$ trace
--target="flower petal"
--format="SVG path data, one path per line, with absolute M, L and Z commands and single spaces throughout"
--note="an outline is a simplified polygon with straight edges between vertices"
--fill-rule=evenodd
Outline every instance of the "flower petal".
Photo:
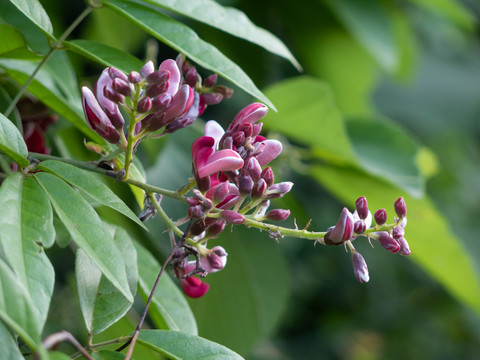
M 218 172 L 225 171 L 230 171 L 239 169 L 243 167 L 244 161 L 237 152 L 228 149 L 224 149 L 216 152 L 211 155 L 208 159 L 206 165 L 200 168 L 197 168 L 199 177 L 202 178 L 213 174 Z
M 281 142 L 276 140 L 266 140 L 262 142 L 265 146 L 262 152 L 257 155 L 256 158 L 260 164 L 261 168 L 262 167 L 267 164 L 278 156 L 281 152 L 283 147 Z

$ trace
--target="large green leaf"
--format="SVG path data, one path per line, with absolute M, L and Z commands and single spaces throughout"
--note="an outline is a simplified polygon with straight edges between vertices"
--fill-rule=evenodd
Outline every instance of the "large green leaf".
M 107 0 L 105 5 L 125 16 L 151 34 L 169 46 L 182 53 L 201 66 L 216 73 L 235 84 L 253 96 L 264 102 L 272 108 L 275 108 L 268 98 L 260 91 L 242 69 L 212 45 L 199 38 L 197 34 L 189 27 L 163 14 L 154 8 L 125 0 Z
M 49 172 L 56 175 L 83 192 L 87 194 L 97 202 L 113 209 L 121 213 L 145 229 L 147 229 L 144 224 L 140 221 L 138 217 L 109 187 L 98 178 L 98 175 L 88 171 L 80 169 L 72 165 L 58 161 L 48 160 L 39 164 L 39 169 Z
M 98 333 L 104 330 L 124 316 L 132 304 L 132 301 L 127 300 L 102 274 L 95 264 L 82 250 L 78 250 L 76 256 L 76 274 L 79 297 L 82 311 L 87 328 L 90 333 Z M 122 255 L 125 265 L 125 271 L 127 275 L 130 290 L 135 296 L 137 286 L 138 276 L 136 251 L 126 231 L 120 228 L 114 228 L 114 240 L 118 248 Z
M 107 231 L 105 225 L 91 206 L 86 200 L 66 183 L 56 176 L 46 173 L 36 173 L 35 177 L 49 197 L 57 214 L 78 246 L 94 261 L 96 265 L 101 271 L 122 294 L 129 300 L 133 300 L 128 284 L 124 263 L 120 252 L 114 243 L 112 235 Z
M 243 359 L 241 356 L 224 346 L 194 335 L 188 334 L 182 332 L 163 330 L 142 330 L 138 338 L 138 342 L 159 352 L 171 359 L 179 360 L 196 359 L 225 360 L 232 359 Z
M 93 358 L 96 360 L 121 360 L 125 358 L 125 354 L 118 352 L 110 350 L 104 350 L 97 353 L 92 354 Z
M 12 334 L 5 326 L 0 320 L 0 349 L 2 349 L 2 355 L 5 359 L 16 360 L 23 360 L 24 358 L 21 353 L 19 349 L 18 345 Z
M 97 142 L 104 143 L 103 139 L 87 126 L 83 113 L 80 100 L 73 103 L 64 95 L 61 89 L 54 80 L 49 71 L 45 69 L 41 69 L 36 75 L 34 79 L 28 88 L 28 90 L 46 105 L 70 121 L 85 134 Z M 0 68 L 4 69 L 10 77 L 20 84 L 24 84 L 28 79 L 38 65 L 36 62 L 14 59 L 0 59 Z
M 26 47 L 26 41 L 23 35 L 16 29 L 12 26 L 5 24 L 0 24 L 0 38 L 3 40 L 0 44 L 0 55 L 4 56 L 3 55 L 17 49 L 21 48 Z
M 18 130 L 12 122 L 2 114 L 0 114 L 0 150 L 6 154 L 14 160 L 19 164 L 23 166 L 28 166 L 29 162 L 26 158 L 28 154 L 27 148 L 22 136 Z
M 49 203 L 35 203 L 36 196 L 30 197 L 32 191 L 43 191 L 32 183 L 33 179 L 24 179 L 20 173 L 14 173 L 5 180 L 0 189 L 0 226 L 2 230 L 0 234 L 1 255 L 15 273 L 32 301 L 33 308 L 31 309 L 35 314 L 36 327 L 35 331 L 40 333 L 46 320 L 54 285 L 54 270 L 49 260 L 41 248 L 35 241 L 41 241 L 47 236 L 51 236 L 51 229 L 49 225 L 37 229 L 37 233 L 32 232 L 28 227 L 33 225 L 28 220 L 35 217 L 34 212 L 48 211 Z M 39 234 L 39 239 L 34 235 Z
M 127 73 L 134 71 L 139 71 L 143 65 L 142 61 L 130 54 L 105 44 L 99 42 L 79 39 L 78 40 L 64 41 L 63 44 L 70 50 L 108 67 L 113 66 Z
M 416 199 L 401 193 L 393 186 L 360 172 L 350 169 L 334 167 L 326 166 L 316 166 L 313 170 L 313 175 L 316 180 L 343 201 L 352 205 L 358 196 L 366 196 L 371 209 L 385 208 L 389 201 L 392 207 L 388 211 L 393 213 L 393 203 L 399 196 L 403 195 L 406 201 L 408 209 L 408 223 L 405 237 L 409 242 L 412 253 L 411 258 L 424 268 L 431 275 L 456 297 L 480 312 L 480 288 L 472 259 L 455 235 L 449 229 L 446 219 L 441 216 L 427 197 Z M 375 276 L 381 276 L 381 269 L 370 269 L 372 281 Z
M 198 21 L 219 29 L 237 37 L 244 39 L 258 45 L 275 54 L 287 59 L 299 70 L 301 70 L 301 66 L 285 45 L 274 35 L 266 30 L 255 25 L 243 12 L 231 7 L 224 7 L 215 1 L 209 0 L 198 0 L 194 2 L 187 0 L 145 0 L 166 9 L 191 18 Z
M 47 35 L 52 39 L 55 39 L 53 35 L 53 30 L 51 22 L 46 12 L 38 0 L 9 0 L 14 5 L 28 18 Z
M 164 272 L 161 277 L 150 307 L 150 314 L 158 327 L 187 333 L 195 335 L 198 333 L 196 322 L 192 312 L 185 298 L 168 274 Z M 149 296 L 158 274 L 161 266 L 147 250 L 137 243 L 134 244 L 137 251 L 138 261 L 139 283 L 139 291 L 145 299 Z

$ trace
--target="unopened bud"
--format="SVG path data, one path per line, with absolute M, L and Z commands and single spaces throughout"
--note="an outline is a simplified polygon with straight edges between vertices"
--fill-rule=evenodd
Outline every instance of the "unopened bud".
M 357 213 L 360 219 L 365 220 L 367 217 L 369 213 L 367 200 L 365 196 L 362 196 L 357 199 L 355 203 Z
M 267 185 L 264 179 L 260 178 L 255 184 L 252 189 L 251 195 L 252 197 L 252 199 L 258 199 L 262 197 L 266 194 L 267 189 Z
M 244 144 L 245 140 L 245 135 L 242 131 L 238 131 L 232 136 L 233 144 L 237 147 L 241 146 Z
M 262 177 L 265 181 L 267 185 L 267 188 L 270 188 L 274 183 L 274 175 L 273 171 L 271 167 L 266 167 L 261 173 L 261 179 Z
M 212 74 L 205 78 L 205 79 L 203 82 L 203 87 L 208 88 L 212 87 L 216 84 L 218 76 L 216 75 L 218 74 Z
M 258 181 L 261 177 L 262 171 L 262 169 L 258 161 L 255 157 L 250 157 L 247 162 L 246 167 L 247 172 L 248 172 L 254 181 Z M 267 182 L 267 188 L 269 187 Z
M 251 137 L 253 133 L 253 128 L 252 124 L 246 123 L 242 126 L 241 130 L 245 135 L 246 138 Z
M 233 94 L 233 89 L 227 87 L 222 85 L 218 85 L 220 86 L 215 86 L 214 91 L 219 93 L 222 94 L 225 99 L 229 99 Z
M 113 67 L 109 67 L 108 69 L 108 73 L 111 79 L 114 80 L 118 78 L 128 83 L 128 78 L 123 72 L 118 69 Z
M 121 94 L 111 88 L 107 86 L 105 86 L 103 92 L 105 97 L 111 101 L 117 104 L 123 104 L 125 101 L 125 97 Z
M 381 225 L 380 226 L 385 224 L 387 220 L 387 214 L 385 209 L 378 209 L 374 214 L 374 218 L 377 225 Z
M 142 77 L 146 78 L 147 76 L 155 71 L 155 67 L 153 61 L 150 60 L 141 68 L 140 73 Z
M 129 84 L 128 81 L 124 81 L 124 80 L 119 78 L 115 78 L 112 82 L 112 88 L 119 93 L 123 95 L 128 97 L 130 96 L 132 92 Z
M 272 221 L 281 221 L 285 220 L 289 217 L 290 213 L 290 210 L 284 209 L 273 209 L 269 211 L 268 211 L 265 216 L 266 219 Z
M 354 272 L 355 275 L 358 281 L 362 283 L 365 283 L 369 281 L 369 274 L 367 265 L 362 255 L 359 253 L 355 251 L 352 255 L 352 261 Z
M 187 197 L 186 199 L 186 203 L 191 207 L 193 206 L 200 205 L 200 201 L 197 199 L 193 197 Z
M 210 105 L 215 105 L 219 103 L 223 100 L 223 95 L 219 93 L 203 93 L 202 96 L 205 102 L 205 104 Z
M 401 237 L 397 239 L 397 240 L 400 246 L 400 251 L 398 252 L 402 255 L 403 255 L 407 256 L 411 254 L 408 243 L 404 237 Z
M 251 195 L 254 184 L 253 179 L 248 175 L 240 175 L 239 178 L 239 187 L 240 194 L 245 195 Z
M 128 76 L 128 81 L 131 83 L 136 84 L 140 82 L 141 81 L 141 77 L 140 73 L 136 71 L 132 71 Z
M 356 221 L 354 225 L 354 233 L 358 234 L 362 234 L 364 233 L 366 229 L 366 225 L 364 220 L 358 220 L 360 221 Z
M 404 228 L 400 226 L 395 226 L 392 231 L 392 237 L 398 241 L 398 239 L 404 236 L 405 232 Z
M 204 257 L 200 258 L 200 266 L 205 269 L 209 273 L 215 272 L 224 268 L 227 262 L 227 253 L 222 246 L 217 246 L 212 248 L 209 254 Z
M 137 112 L 142 113 L 144 113 L 149 112 L 152 108 L 152 100 L 148 97 L 146 97 L 144 98 L 138 102 L 137 107 Z
M 231 224 L 235 225 L 242 224 L 245 220 L 244 216 L 235 211 L 231 210 L 223 210 L 221 213 L 221 217 L 226 221 Z
M 407 213 L 407 209 L 406 204 L 403 197 L 399 197 L 394 204 L 394 208 L 396 213 L 399 218 L 401 218 L 405 217 Z
M 158 96 L 168 90 L 169 83 L 168 82 L 165 82 L 161 83 L 157 83 L 151 84 L 147 86 L 145 92 L 148 97 L 152 97 L 153 98 Z
M 153 98 L 152 103 L 152 108 L 156 110 L 162 110 L 168 107 L 170 104 L 172 100 L 172 96 L 167 93 L 163 93 Z
M 186 72 L 185 77 L 185 81 L 190 87 L 195 88 L 198 80 L 198 74 L 196 69 L 194 68 L 196 67 L 192 67 Z
M 221 220 L 218 220 L 213 224 L 209 226 L 206 230 L 206 237 L 209 238 L 214 238 L 216 237 L 224 230 L 225 226 L 225 222 Z
M 230 186 L 229 182 L 223 182 L 216 186 L 215 189 L 213 196 L 213 201 L 216 205 L 224 201 L 229 194 Z
M 398 242 L 387 232 L 385 231 L 381 231 L 383 232 L 379 232 L 372 234 L 372 237 L 378 241 L 385 249 L 391 253 L 396 253 L 400 250 L 400 246 Z
M 189 207 L 188 212 L 188 216 L 192 218 L 199 219 L 204 217 L 205 215 L 205 210 L 203 206 L 201 205 L 195 205 L 197 206 Z
M 338 245 L 346 241 L 351 239 L 353 235 L 353 226 L 354 228 L 353 220 L 353 216 L 347 208 L 344 208 L 338 220 L 336 225 L 331 229 L 330 229 L 324 237 L 324 240 L 327 245 Z
M 152 84 L 157 83 L 162 83 L 168 81 L 170 77 L 170 72 L 166 70 L 157 70 L 159 71 L 155 71 L 149 74 L 146 78 L 147 81 Z
M 290 191 L 294 183 L 290 182 L 280 182 L 282 183 L 273 184 L 268 190 L 265 195 L 266 199 L 280 198 Z

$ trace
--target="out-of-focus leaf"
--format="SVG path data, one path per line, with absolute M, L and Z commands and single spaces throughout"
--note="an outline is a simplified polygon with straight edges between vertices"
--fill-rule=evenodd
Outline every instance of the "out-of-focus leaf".
M 22 235 L 24 240 L 34 243 L 38 243 L 47 248 L 52 246 L 55 240 L 55 230 L 53 224 L 53 213 L 49 199 L 43 190 L 35 180 L 30 177 L 26 177 L 24 182 L 22 198 Z
M 35 177 L 49 197 L 56 212 L 63 223 L 78 246 L 94 261 L 96 265 L 102 272 L 123 295 L 129 300 L 133 300 L 128 284 L 124 263 L 121 254 L 116 246 L 110 233 L 106 230 L 105 226 L 93 208 L 88 204 L 84 198 L 62 180 L 53 175 L 46 173 L 36 173 Z
M 166 272 L 164 272 L 161 277 L 150 307 L 150 313 L 157 327 L 188 333 L 196 335 L 198 331 L 195 318 L 184 296 Z M 144 298 L 148 298 L 159 272 L 161 266 L 147 250 L 137 243 L 134 244 L 137 251 L 138 261 L 139 283 L 139 290 Z
M 125 354 L 118 352 L 110 350 L 103 350 L 98 353 L 95 353 L 92 355 L 95 360 L 121 360 L 125 358 Z
M 72 165 L 58 161 L 48 160 L 39 164 L 39 169 L 49 172 L 56 175 L 78 189 L 92 197 L 96 201 L 101 204 L 111 208 L 121 213 L 135 222 L 143 228 L 147 230 L 144 224 L 139 219 L 137 215 L 105 184 L 98 179 L 97 174 L 84 170 L 78 168 Z
M 135 155 L 129 168 L 129 177 L 135 180 L 145 183 L 146 181 L 146 176 L 145 171 L 142 164 Z M 144 190 L 133 185 L 129 185 L 131 190 L 135 197 L 139 206 L 143 210 L 144 205 L 145 193 Z M 120 154 L 120 155 L 116 157 L 117 164 L 120 169 L 124 168 L 124 164 L 125 158 L 124 154 Z
M 21 48 L 26 47 L 26 41 L 23 35 L 16 29 L 12 26 L 5 24 L 0 24 L 0 37 L 2 40 L 0 43 L 0 55 L 3 55 L 17 49 Z
M 284 81 L 267 89 L 266 93 L 278 104 L 278 113 L 270 112 L 264 120 L 265 126 L 273 130 L 278 131 L 304 144 L 312 146 L 317 154 L 325 158 L 345 162 L 354 162 L 355 160 L 342 116 L 335 103 L 330 87 L 322 81 L 310 77 L 303 76 Z
M 27 220 L 32 218 L 32 211 L 42 211 L 44 207 L 51 204 L 36 204 L 32 198 L 26 198 L 35 185 L 31 184 L 32 179 L 26 179 L 24 184 L 24 179 L 20 173 L 13 173 L 5 180 L 0 188 L 0 226 L 1 230 L 0 235 L 1 256 L 12 269 L 23 286 L 32 302 L 33 307 L 31 311 L 35 313 L 34 319 L 36 328 L 32 330 L 40 333 L 46 320 L 54 283 L 54 270 L 49 260 L 41 248 L 35 243 L 36 239 L 30 230 L 25 229 L 30 225 Z M 40 241 L 45 236 L 50 236 L 48 226 L 44 229 L 36 229 L 41 236 Z M 24 186 L 27 190 L 22 198 L 22 193 Z
M 5 359 L 16 360 L 23 360 L 24 358 L 21 353 L 17 343 L 13 336 L 13 334 L 9 332 L 3 323 L 0 320 L 0 347 L 2 350 L 2 355 Z
M 467 10 L 461 2 L 453 0 L 408 0 L 412 3 L 414 3 L 428 10 L 438 14 L 456 23 L 456 24 L 468 29 L 473 29 L 475 18 L 473 14 Z
M 302 70 L 301 66 L 282 41 L 274 35 L 266 30 L 255 25 L 243 12 L 231 7 L 224 7 L 216 2 L 211 0 L 198 0 L 194 2 L 187 0 L 176 1 L 174 0 L 148 0 L 146 1 L 166 9 L 188 17 L 216 28 L 235 36 L 244 39 L 264 48 L 269 51 L 290 61 L 298 70 Z
M 49 360 L 67 360 L 71 359 L 69 356 L 63 353 L 56 351 L 50 351 L 49 353 L 48 351 Z
M 408 223 L 405 237 L 408 241 L 412 252 L 411 258 L 421 266 L 453 295 L 480 313 L 480 290 L 473 261 L 462 244 L 449 229 L 446 220 L 441 216 L 427 197 L 416 199 L 401 193 L 391 185 L 355 170 L 330 166 L 316 166 L 313 170 L 313 177 L 336 196 L 353 207 L 353 203 L 358 196 L 366 196 L 371 210 L 386 207 L 386 202 L 391 201 L 391 207 L 387 212 L 393 212 L 393 203 L 400 196 L 404 196 L 408 209 Z M 381 269 L 369 269 L 371 278 L 381 275 Z M 393 256 L 388 254 L 384 256 Z
M 397 69 L 398 63 L 398 50 L 394 30 L 388 13 L 381 3 L 376 0 L 365 2 L 360 2 L 353 0 L 336 0 L 328 2 L 350 32 L 377 60 L 382 67 L 388 71 L 393 72 Z
M 218 240 L 228 253 L 228 259 L 227 266 L 220 272 L 208 275 L 204 281 L 210 284 L 210 290 L 201 298 L 195 299 L 190 302 L 196 316 L 200 335 L 226 346 L 244 356 L 250 354 L 253 347 L 274 331 L 286 309 L 290 286 L 287 265 L 279 247 L 265 232 L 260 232 L 256 229 L 248 229 L 241 227 L 236 227 L 233 232 L 225 231 Z
M 9 0 L 14 5 L 28 18 L 48 36 L 52 39 L 55 39 L 53 35 L 53 30 L 51 22 L 46 12 L 38 0 Z
M 165 330 L 141 330 L 138 338 L 138 342 L 159 352 L 171 359 L 179 360 L 196 359 L 226 360 L 231 359 L 243 359 L 241 356 L 224 346 L 194 335 L 181 332 Z
M 354 119 L 347 121 L 348 133 L 358 160 L 362 167 L 371 174 L 387 179 L 398 187 L 407 191 L 413 196 L 418 197 L 422 195 L 424 190 L 424 180 L 416 164 L 416 158 L 418 150 L 417 144 L 397 125 L 386 119 L 375 119 L 371 118 Z
M 88 331 L 92 333 L 98 333 L 104 330 L 124 316 L 132 304 L 132 301 L 127 300 L 102 274 L 95 264 L 82 250 L 78 250 L 76 256 L 76 274 L 80 303 L 82 311 Z M 127 233 L 122 228 L 114 228 L 114 240 L 116 245 L 121 253 L 125 264 L 125 271 L 127 275 L 130 290 L 134 296 L 136 292 L 138 277 L 136 251 Z
M 169 46 L 182 53 L 201 66 L 216 73 L 235 84 L 270 107 L 275 109 L 274 105 L 270 101 L 255 85 L 245 72 L 236 64 L 228 58 L 215 47 L 201 39 L 198 36 L 191 28 L 171 18 L 166 16 L 154 8 L 124 0 L 107 0 L 105 5 L 120 13 Z
M 24 140 L 22 136 L 18 130 L 12 122 L 2 114 L 0 114 L 0 151 L 4 153 L 10 157 L 15 161 L 22 166 L 28 166 L 30 162 L 27 160 L 28 152 L 27 147 Z
M 130 54 L 105 44 L 99 42 L 77 39 L 79 40 L 65 41 L 63 43 L 68 49 L 97 62 L 107 67 L 113 66 L 127 73 L 128 73 L 134 70 L 138 72 L 143 65 L 141 60 Z
M 46 105 L 70 121 L 85 134 L 98 143 L 102 143 L 106 142 L 101 137 L 88 127 L 84 119 L 83 112 L 81 108 L 81 102 L 76 103 L 72 103 L 64 96 L 48 71 L 42 68 L 37 74 L 28 89 L 35 96 Z M 11 59 L 0 59 L 0 68 L 4 69 L 10 77 L 20 84 L 24 84 L 36 68 L 37 63 L 25 60 Z

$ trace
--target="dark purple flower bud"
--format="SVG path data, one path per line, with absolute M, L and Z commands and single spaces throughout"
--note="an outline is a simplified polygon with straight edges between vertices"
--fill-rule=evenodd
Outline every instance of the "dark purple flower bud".
M 267 190 L 267 185 L 264 179 L 260 178 L 254 185 L 252 189 L 251 195 L 252 199 L 258 199 L 264 196 Z
M 200 201 L 197 199 L 193 197 L 187 197 L 186 199 L 186 203 L 191 207 L 198 205 L 200 205 Z
M 163 93 L 153 98 L 152 103 L 152 108 L 155 110 L 163 110 L 167 108 L 170 104 L 172 99 L 171 95 L 167 93 Z
M 138 102 L 137 107 L 137 111 L 140 113 L 144 113 L 149 112 L 152 108 L 152 100 L 148 97 L 146 97 L 144 98 Z
M 363 234 L 365 232 L 366 228 L 366 224 L 364 220 L 358 220 L 360 221 L 356 221 L 354 225 L 354 233 L 359 234 Z
M 196 221 L 192 224 L 192 225 L 189 232 L 189 235 L 193 236 L 197 236 L 202 234 L 205 230 L 207 228 L 207 224 L 206 226 L 204 219 L 200 219 Z
M 241 195 L 247 195 L 251 194 L 254 184 L 253 179 L 248 175 L 240 175 L 239 178 L 238 187 Z
M 387 214 L 385 209 L 378 209 L 374 214 L 374 219 L 377 225 L 381 225 L 380 226 L 385 224 L 387 220 Z
M 290 210 L 284 209 L 273 209 L 269 211 L 268 211 L 265 216 L 266 219 L 272 221 L 282 221 L 288 218 L 290 214 Z
M 192 67 L 186 72 L 185 77 L 185 81 L 190 87 L 195 88 L 198 80 L 199 78 L 199 76 L 195 67 Z
M 369 281 L 369 274 L 367 265 L 362 255 L 356 251 L 352 253 L 352 263 L 353 265 L 354 273 L 358 281 L 362 283 L 365 283 Z
M 387 232 L 385 231 L 381 231 L 383 232 L 379 232 L 372 234 L 372 237 L 378 241 L 385 249 L 391 253 L 396 253 L 400 250 L 400 246 L 398 242 Z
M 407 209 L 406 204 L 403 197 L 401 197 L 397 199 L 394 205 L 394 208 L 396 213 L 399 218 L 401 218 L 405 217 L 407 213 Z
M 147 76 L 155 71 L 155 67 L 153 61 L 150 60 L 141 68 L 140 73 L 143 78 L 146 78 Z
M 400 246 L 400 251 L 398 252 L 402 255 L 403 255 L 407 256 L 411 254 L 408 243 L 404 237 L 401 237 L 398 239 L 397 240 Z
M 144 118 L 142 122 L 144 128 L 152 132 L 157 130 L 164 126 L 165 126 L 166 121 L 165 120 L 166 116 L 165 113 L 160 112 L 156 112 L 158 113 L 151 114 Z
M 274 175 L 273 171 L 271 167 L 266 167 L 261 173 L 261 178 L 263 178 L 267 184 L 267 188 L 270 188 L 274 183 Z
M 223 95 L 219 93 L 203 93 L 202 95 L 204 100 L 207 105 L 215 105 L 219 103 L 223 100 Z
M 164 93 L 168 90 L 169 83 L 168 82 L 164 82 L 162 83 L 154 83 L 147 86 L 145 92 L 146 95 L 153 98 L 158 96 Z
M 245 140 L 245 134 L 241 131 L 237 131 L 239 132 L 234 133 L 232 137 L 233 143 L 236 147 L 242 146 L 244 144 Z
M 357 199 L 355 203 L 357 213 L 360 219 L 365 220 L 367 217 L 369 212 L 367 200 L 365 196 L 362 196 Z
M 222 94 L 225 99 L 229 99 L 233 94 L 233 89 L 229 88 L 225 86 L 219 85 L 220 86 L 215 86 L 214 91 L 219 93 Z
M 108 73 L 111 79 L 114 80 L 118 78 L 128 83 L 128 77 L 123 72 L 118 69 L 113 67 L 109 67 L 108 69 Z
M 403 227 L 399 226 L 395 226 L 392 231 L 392 235 L 394 239 L 398 240 L 400 238 L 404 236 L 405 232 Z
M 170 72 L 166 70 L 157 70 L 159 71 L 155 71 L 149 74 L 146 78 L 147 81 L 152 84 L 157 83 L 163 83 L 168 81 L 170 77 Z
M 203 178 L 196 178 L 197 186 L 198 189 L 202 192 L 206 192 L 211 186 L 211 180 L 210 176 L 207 176 Z
M 265 195 L 265 198 L 268 199 L 280 198 L 290 191 L 294 183 L 290 182 L 280 182 L 282 183 L 273 184 L 268 190 Z
M 205 78 L 205 79 L 203 82 L 203 87 L 208 88 L 215 86 L 218 77 L 217 74 L 212 74 Z
M 128 76 L 128 81 L 131 83 L 136 84 L 140 82 L 141 81 L 141 77 L 140 73 L 136 71 L 132 71 Z
M 209 238 L 214 238 L 218 236 L 224 229 L 226 224 L 224 221 L 220 220 L 218 221 L 217 221 L 213 224 L 209 226 L 206 230 L 206 237 Z
M 233 140 L 231 136 L 228 136 L 223 140 L 221 148 L 224 149 L 233 149 Z
M 205 210 L 203 206 L 201 205 L 195 205 L 197 206 L 189 207 L 188 212 L 188 216 L 192 218 L 199 219 L 204 217 L 205 215 Z
M 231 210 L 223 210 L 221 213 L 221 217 L 227 222 L 234 225 L 242 224 L 245 220 L 244 216 L 235 211 Z
M 262 169 L 257 159 L 253 157 L 250 157 L 246 165 L 245 169 L 250 175 L 254 181 L 258 181 L 261 177 L 262 171 Z M 267 184 L 267 189 L 268 187 L 268 182 Z
M 123 95 L 128 97 L 130 96 L 132 92 L 129 84 L 128 81 L 124 81 L 124 80 L 119 78 L 115 78 L 112 83 L 112 88 L 117 92 Z
M 352 238 L 354 225 L 353 222 L 353 216 L 347 208 L 344 208 L 336 224 L 333 228 L 328 231 L 324 238 L 325 243 L 328 245 L 338 245 Z
M 109 100 L 117 104 L 123 104 L 125 101 L 125 97 L 121 94 L 115 91 L 111 88 L 109 86 L 105 86 L 103 92 L 104 96 Z

